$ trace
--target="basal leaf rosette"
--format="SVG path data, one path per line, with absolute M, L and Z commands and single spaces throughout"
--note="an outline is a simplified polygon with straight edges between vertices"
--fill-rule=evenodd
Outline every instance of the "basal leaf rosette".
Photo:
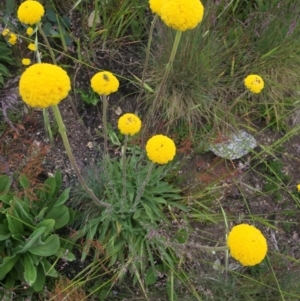
M 32 25 L 37 23 L 40 22 L 42 17 L 44 16 L 45 12 L 43 5 L 41 4 L 37 1 L 31 0 L 27 0 L 22 3 L 19 7 L 17 12 L 17 16 L 21 23 Z
M 26 69 L 21 76 L 19 84 L 19 92 L 24 102 L 30 106 L 36 108 L 46 108 L 50 106 L 56 105 L 65 98 L 66 98 L 71 88 L 70 78 L 64 69 L 56 65 L 45 63 L 39 63 L 31 66 Z
M 163 135 L 155 135 L 147 141 L 146 145 L 146 149 L 147 155 L 149 159 L 150 160 L 155 163 L 161 164 L 165 164 L 173 160 L 176 153 L 176 147 L 174 141 L 168 137 Z
M 100 95 L 106 95 L 106 96 L 117 91 L 119 87 L 119 82 L 118 80 L 111 72 L 107 71 L 97 72 L 92 78 L 91 81 L 91 86 L 94 91 Z
M 195 28 L 198 24 L 202 21 L 204 13 L 204 8 L 200 0 L 169 0 L 164 3 L 160 9 L 158 8 L 158 13 L 161 18 L 167 26 L 179 31 L 184 31 Z M 158 3 L 157 7 L 159 7 Z
M 251 91 L 253 93 L 257 94 L 261 92 L 264 87 L 264 83 L 263 78 L 258 75 L 254 74 L 250 74 L 252 75 L 248 75 L 244 80 L 244 83 L 247 89 Z
M 268 248 L 266 239 L 260 230 L 251 225 L 245 224 L 240 224 L 233 227 L 230 232 L 228 236 L 227 244 L 229 248 L 231 256 L 238 261 L 244 266 L 253 266 L 260 263 L 265 257 L 267 253 Z
M 141 122 L 141 121 L 137 115 L 131 113 L 127 113 L 125 114 L 119 118 L 118 123 L 118 127 L 120 131 L 123 135 L 128 135 L 132 136 L 136 134 L 140 131 L 142 123 Z

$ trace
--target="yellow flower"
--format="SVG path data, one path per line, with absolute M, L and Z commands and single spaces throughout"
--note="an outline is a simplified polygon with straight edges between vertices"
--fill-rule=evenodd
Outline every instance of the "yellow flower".
M 261 91 L 264 87 L 264 82 L 262 78 L 258 75 L 254 74 L 250 74 L 252 75 L 248 75 L 244 80 L 244 83 L 247 89 L 251 91 L 252 92 L 257 94 L 261 92 Z
M 157 14 L 160 15 L 160 12 L 162 7 L 165 3 L 168 0 L 149 0 L 149 5 L 152 12 Z
M 176 30 L 183 31 L 194 28 L 202 21 L 204 12 L 204 8 L 200 0 L 173 0 L 165 3 L 163 5 L 159 11 L 161 19 L 163 20 L 166 25 Z
M 28 27 L 26 31 L 26 34 L 29 36 L 31 36 L 33 32 L 34 31 L 32 27 Z
M 52 64 L 44 63 L 39 63 L 32 65 L 25 70 L 21 76 L 19 84 L 19 92 L 24 102 L 28 104 L 29 106 L 39 108 L 46 108 L 53 105 L 57 105 L 60 101 L 67 97 L 68 93 L 71 88 L 70 79 L 67 73 L 60 67 Z
M 23 58 L 22 60 L 22 64 L 26 66 L 31 64 L 31 60 L 28 58 Z
M 298 184 L 297 187 L 298 191 L 300 191 L 300 184 Z
M 176 148 L 175 144 L 172 139 L 166 136 L 162 135 L 155 135 L 147 141 L 146 148 L 147 155 L 150 160 L 155 163 L 161 164 L 165 164 L 169 162 L 170 161 L 172 161 L 176 153 Z
M 244 266 L 253 266 L 260 263 L 265 257 L 268 249 L 267 243 L 265 238 L 260 230 L 251 225 L 245 224 L 240 224 L 233 227 L 230 232 L 228 236 L 227 244 L 229 248 L 232 257 L 238 261 Z
M 44 7 L 39 2 L 32 0 L 27 0 L 20 5 L 17 12 L 17 16 L 18 18 L 22 23 L 32 25 L 37 23 L 40 22 L 45 12 Z
M 91 81 L 91 86 L 94 91 L 100 95 L 108 95 L 112 93 L 117 91 L 119 87 L 119 82 L 117 78 L 110 72 L 106 71 L 96 73 L 92 78 Z
M 120 117 L 118 121 L 118 127 L 120 131 L 123 135 L 130 135 L 132 136 L 136 134 L 140 131 L 141 125 L 141 121 L 138 116 L 134 115 L 136 114 L 127 113 Z
M 29 49 L 32 51 L 36 51 L 36 45 L 34 43 L 30 43 L 28 46 L 28 50 Z
M 11 45 L 15 45 L 17 41 L 17 36 L 15 34 L 11 33 L 9 35 L 8 41 Z
M 7 28 L 5 28 L 2 32 L 2 36 L 7 36 L 9 34 L 10 30 Z

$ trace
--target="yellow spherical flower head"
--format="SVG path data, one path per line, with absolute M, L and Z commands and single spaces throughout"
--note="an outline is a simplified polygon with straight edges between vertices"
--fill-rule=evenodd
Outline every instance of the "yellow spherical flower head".
M 54 65 L 46 63 L 39 63 L 31 66 L 26 69 L 21 76 L 19 84 L 19 92 L 24 102 L 28 104 L 29 106 L 39 108 L 46 108 L 53 105 L 57 105 L 60 101 L 66 98 L 71 88 L 70 79 L 67 73 L 61 67 Z
M 260 263 L 265 257 L 268 249 L 266 240 L 260 230 L 251 225 L 245 224 L 240 224 L 232 228 L 228 236 L 227 244 L 229 248 L 231 256 L 238 261 L 244 266 L 253 266 Z
M 18 18 L 22 23 L 32 25 L 37 23 L 40 22 L 45 12 L 44 7 L 39 2 L 32 0 L 27 0 L 20 5 L 17 12 L 17 16 Z
M 165 164 L 169 162 L 170 161 L 172 161 L 176 153 L 176 148 L 175 144 L 172 139 L 166 136 L 162 135 L 155 135 L 147 141 L 146 148 L 147 155 L 150 160 L 155 163 L 161 164 Z
M 11 31 L 7 28 L 5 28 L 2 32 L 2 36 L 7 36 L 10 32 Z
M 300 193 L 300 184 L 299 185 L 298 183 L 297 188 Z
M 168 1 L 166 0 L 149 0 L 149 5 L 152 12 L 157 14 L 160 15 L 160 12 L 162 7 L 165 3 L 166 2 Z
M 91 81 L 91 86 L 94 91 L 100 95 L 108 95 L 112 93 L 117 91 L 119 87 L 119 82 L 117 78 L 110 72 L 106 71 L 96 73 L 92 78 Z
M 26 31 L 26 34 L 29 36 L 31 36 L 33 32 L 34 31 L 32 27 L 28 27 Z
M 118 127 L 120 131 L 123 135 L 130 135 L 132 136 L 136 134 L 140 131 L 141 127 L 141 121 L 138 116 L 134 115 L 136 114 L 127 113 L 120 117 L 118 121 Z
M 15 34 L 11 33 L 12 34 L 9 34 L 8 42 L 12 45 L 15 45 L 17 41 L 17 36 Z
M 253 74 L 249 75 L 244 79 L 244 83 L 247 89 L 251 91 L 252 92 L 257 94 L 261 92 L 261 91 L 264 87 L 264 82 L 262 78 L 258 75 Z
M 23 58 L 22 60 L 22 64 L 26 66 L 31 64 L 31 60 L 28 58 Z
M 183 31 L 194 28 L 202 21 L 204 12 L 204 8 L 202 4 L 199 0 L 172 0 L 164 4 L 160 10 L 160 16 L 166 25 L 176 30 Z
M 32 51 L 36 51 L 36 45 L 34 43 L 30 43 L 28 46 L 28 49 Z

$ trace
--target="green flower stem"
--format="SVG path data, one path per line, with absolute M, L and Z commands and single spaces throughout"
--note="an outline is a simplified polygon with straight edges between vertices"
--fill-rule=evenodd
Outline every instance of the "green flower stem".
M 107 142 L 107 135 L 108 137 L 107 128 L 107 113 L 108 103 L 107 96 L 105 95 L 102 96 L 103 108 L 103 115 L 102 119 L 103 123 L 104 143 L 104 154 L 107 154 L 108 152 L 107 147 L 108 149 Z
M 57 105 L 54 105 L 51 107 L 54 113 L 57 123 L 59 127 L 59 131 L 63 141 L 67 154 L 72 166 L 73 167 L 80 182 L 82 186 L 89 195 L 97 205 L 107 208 L 111 208 L 111 205 L 108 204 L 101 201 L 96 197 L 94 193 L 86 184 L 76 163 L 72 152 L 66 132 L 66 128 L 60 113 L 60 111 Z
M 211 246 L 198 245 L 197 243 L 196 247 L 201 250 L 206 252 L 211 253 L 223 251 L 228 251 L 228 246 L 210 247 Z
M 49 51 L 53 64 L 57 64 L 54 53 L 50 45 L 49 41 L 42 28 L 41 23 L 40 24 L 39 22 L 38 27 L 39 32 L 43 38 L 46 45 Z
M 45 108 L 43 110 L 43 116 L 45 128 L 47 134 L 49 138 L 51 144 L 53 144 L 53 136 L 52 131 L 49 120 L 48 114 L 48 110 L 49 109 Z M 35 43 L 37 46 L 36 52 L 37 62 L 40 63 L 41 63 L 41 58 L 38 47 L 39 43 L 38 45 L 37 33 L 36 32 L 35 39 Z
M 173 64 L 178 47 L 180 40 L 182 31 L 177 31 L 176 33 L 175 40 L 173 44 L 173 47 L 170 55 L 169 60 L 166 66 L 164 74 L 158 90 L 155 98 L 152 105 L 152 111 L 154 112 L 157 106 L 159 99 L 161 95 L 162 90 L 165 84 Z
M 124 206 L 125 201 L 126 203 L 126 152 L 128 140 L 128 135 L 125 135 L 124 143 L 123 147 L 122 158 L 122 167 L 123 175 L 122 179 L 123 183 L 122 203 L 122 213 L 125 213 L 123 212 Z
M 148 42 L 146 51 L 146 55 L 144 63 L 140 89 L 139 94 L 137 98 L 137 105 L 138 109 L 140 105 L 140 101 L 142 93 L 145 80 L 146 71 L 148 67 L 150 52 L 151 45 L 152 41 L 154 27 L 156 22 L 158 18 L 158 16 L 156 13 L 153 20 L 152 20 L 150 29 L 149 34 Z
M 46 45 L 49 51 L 51 58 L 52 61 L 54 65 L 57 65 L 57 63 L 54 52 L 53 51 L 48 39 L 42 28 L 41 23 L 40 24 L 39 22 L 38 27 L 39 32 L 43 38 Z M 79 119 L 80 119 L 78 113 L 74 104 L 71 98 L 69 97 L 68 96 L 67 100 L 71 106 L 73 112 L 75 116 Z M 42 63 L 41 62 L 40 54 L 37 48 L 36 54 L 37 52 L 38 63 Z M 37 44 L 38 46 L 38 42 L 36 37 Z M 51 130 L 50 126 L 49 129 Z
M 148 170 L 148 172 L 146 178 L 143 183 L 139 190 L 136 198 L 135 199 L 133 207 L 134 209 L 137 206 L 144 192 L 146 186 L 149 181 L 151 174 L 153 168 L 155 164 L 154 162 L 151 162 L 151 164 Z
M 47 135 L 48 133 L 49 139 L 51 144 L 53 144 L 53 136 L 49 120 L 48 111 L 47 107 L 46 109 L 45 107 L 43 110 L 43 115 L 44 123 L 46 131 Z
M 173 64 L 178 47 L 181 37 L 182 32 L 177 30 L 176 34 L 169 60 L 166 66 L 164 74 L 158 90 L 156 94 L 155 98 L 152 103 L 151 110 L 150 114 L 149 115 L 150 117 L 145 124 L 142 137 L 142 143 L 144 146 L 144 142 L 145 134 L 147 131 L 150 124 L 149 124 L 152 119 L 154 113 L 157 108 L 158 104 L 162 91 L 167 79 Z
M 239 100 L 247 94 L 249 92 L 246 90 L 240 95 L 239 95 L 231 105 L 228 110 L 228 113 L 232 110 Z

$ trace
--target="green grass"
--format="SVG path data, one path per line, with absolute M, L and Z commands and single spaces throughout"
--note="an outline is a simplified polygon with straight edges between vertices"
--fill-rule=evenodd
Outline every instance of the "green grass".
M 223 1 L 218 5 L 212 5 L 203 0 L 206 11 L 204 21 L 194 30 L 185 32 L 181 40 L 174 64 L 160 102 L 160 108 L 165 118 L 171 123 L 180 120 L 184 120 L 196 127 L 209 124 L 212 128 L 220 127 L 237 122 L 240 116 L 255 118 L 261 117 L 268 123 L 273 123 L 278 130 L 287 127 L 287 123 L 281 117 L 293 110 L 297 97 L 295 93 L 299 88 L 299 40 L 296 38 L 300 30 L 300 25 L 296 20 L 299 8 L 290 1 L 286 1 L 279 10 L 275 1 L 268 5 L 261 4 L 261 11 L 241 1 L 231 1 L 229 6 L 225 6 Z M 154 88 L 159 83 L 173 44 L 174 32 L 160 23 L 161 39 L 153 47 L 152 67 L 149 72 L 148 79 Z M 264 78 L 265 88 L 261 94 L 256 95 L 247 94 L 238 99 L 244 91 L 243 80 L 247 75 L 253 73 L 259 74 Z
M 141 300 L 188 301 L 201 300 L 262 301 L 296 301 L 300 299 L 298 247 L 290 237 L 298 228 L 299 195 L 296 191 L 297 179 L 285 173 L 286 164 L 291 161 L 299 163 L 298 157 L 287 154 L 287 147 L 293 137 L 299 136 L 300 126 L 295 121 L 295 116 L 299 114 L 300 42 L 300 24 L 297 20 L 300 10 L 293 0 L 251 1 L 214 1 L 204 0 L 205 16 L 203 22 L 195 29 L 183 33 L 175 60 L 154 115 L 148 116 L 146 108 L 150 111 L 154 93 L 145 92 L 143 99 L 145 107 L 143 122 L 151 121 L 152 125 L 162 120 L 164 125 L 160 130 L 164 133 L 169 132 L 178 144 L 191 141 L 192 153 L 180 157 L 181 165 L 166 175 L 167 180 L 181 185 L 184 195 L 176 200 L 178 209 L 167 205 L 160 212 L 171 224 L 167 227 L 162 223 L 152 234 L 157 235 L 160 244 L 154 244 L 146 235 L 147 231 L 142 232 L 143 244 L 133 245 L 132 239 L 122 239 L 122 248 L 117 247 L 121 237 L 119 226 L 126 227 L 124 219 L 116 213 L 107 223 L 107 229 L 99 228 L 96 236 L 107 233 L 105 243 L 100 243 L 91 235 L 90 253 L 85 268 L 66 283 L 63 278 L 47 284 L 52 293 L 47 294 L 46 288 L 39 298 L 53 300 L 59 300 L 69 293 L 74 299 L 91 300 Z M 119 51 L 134 44 L 142 45 L 136 55 L 140 62 L 139 67 L 143 65 L 145 41 L 152 16 L 148 12 L 148 1 L 111 0 L 107 5 L 105 1 L 67 0 L 61 7 L 59 1 L 49 0 L 44 2 L 62 16 L 80 15 L 77 25 L 82 29 L 77 39 L 72 31 L 68 33 L 74 40 L 76 49 L 73 53 L 65 52 L 68 62 L 62 62 L 70 67 L 84 67 L 88 77 L 101 62 L 99 55 L 107 55 L 107 65 L 117 67 Z M 189 182 L 190 178 L 180 175 L 181 168 L 194 156 L 206 154 L 208 143 L 213 136 L 230 128 L 245 128 L 257 137 L 277 132 L 274 142 L 263 142 L 251 153 L 248 170 L 243 171 L 243 179 L 251 176 L 257 179 L 258 186 L 249 180 L 213 175 L 214 168 L 221 168 L 224 161 L 214 161 L 209 168 L 198 171 L 211 181 L 207 183 Z M 233 224 L 242 222 L 254 224 L 263 230 L 269 241 L 268 257 L 258 266 L 246 268 L 236 264 L 226 252 L 214 254 L 202 252 L 199 245 L 220 246 L 226 244 L 226 235 Z M 154 30 L 155 36 L 151 51 L 151 63 L 146 75 L 146 83 L 153 91 L 157 90 L 172 49 L 175 33 L 159 21 Z M 99 198 L 108 198 L 103 189 L 108 189 L 111 203 L 120 201 L 122 178 L 119 168 L 111 166 L 111 173 L 115 175 L 113 184 L 108 172 L 97 165 L 87 171 L 89 184 Z M 78 220 L 81 226 L 92 217 L 96 219 L 104 212 L 95 210 L 85 194 L 79 194 L 71 200 L 70 204 L 83 212 L 84 220 Z M 256 73 L 262 76 L 265 82 L 265 89 L 258 96 L 245 91 L 243 80 L 249 73 Z M 66 49 L 62 39 L 60 44 L 53 43 L 57 55 Z M 85 252 L 84 241 L 77 241 L 73 247 L 81 253 Z M 95 20 L 88 26 L 93 9 L 100 18 L 100 24 Z M 270 209 L 266 212 L 260 211 L 259 202 L 268 202 Z M 226 195 L 227 188 L 236 187 L 236 195 Z M 124 78 L 123 73 L 116 75 L 131 84 L 138 79 Z M 137 227 L 127 228 L 131 238 Z M 87 87 L 78 87 L 84 94 Z M 137 271 L 138 264 L 143 265 L 143 269 Z M 14 122 L 17 115 L 9 115 Z M 191 173 L 197 166 L 191 166 Z M 189 208 L 185 213 L 181 208 Z M 135 252 L 136 245 L 141 247 Z M 147 211 L 142 209 L 140 215 Z M 136 176 L 134 168 L 132 174 Z

